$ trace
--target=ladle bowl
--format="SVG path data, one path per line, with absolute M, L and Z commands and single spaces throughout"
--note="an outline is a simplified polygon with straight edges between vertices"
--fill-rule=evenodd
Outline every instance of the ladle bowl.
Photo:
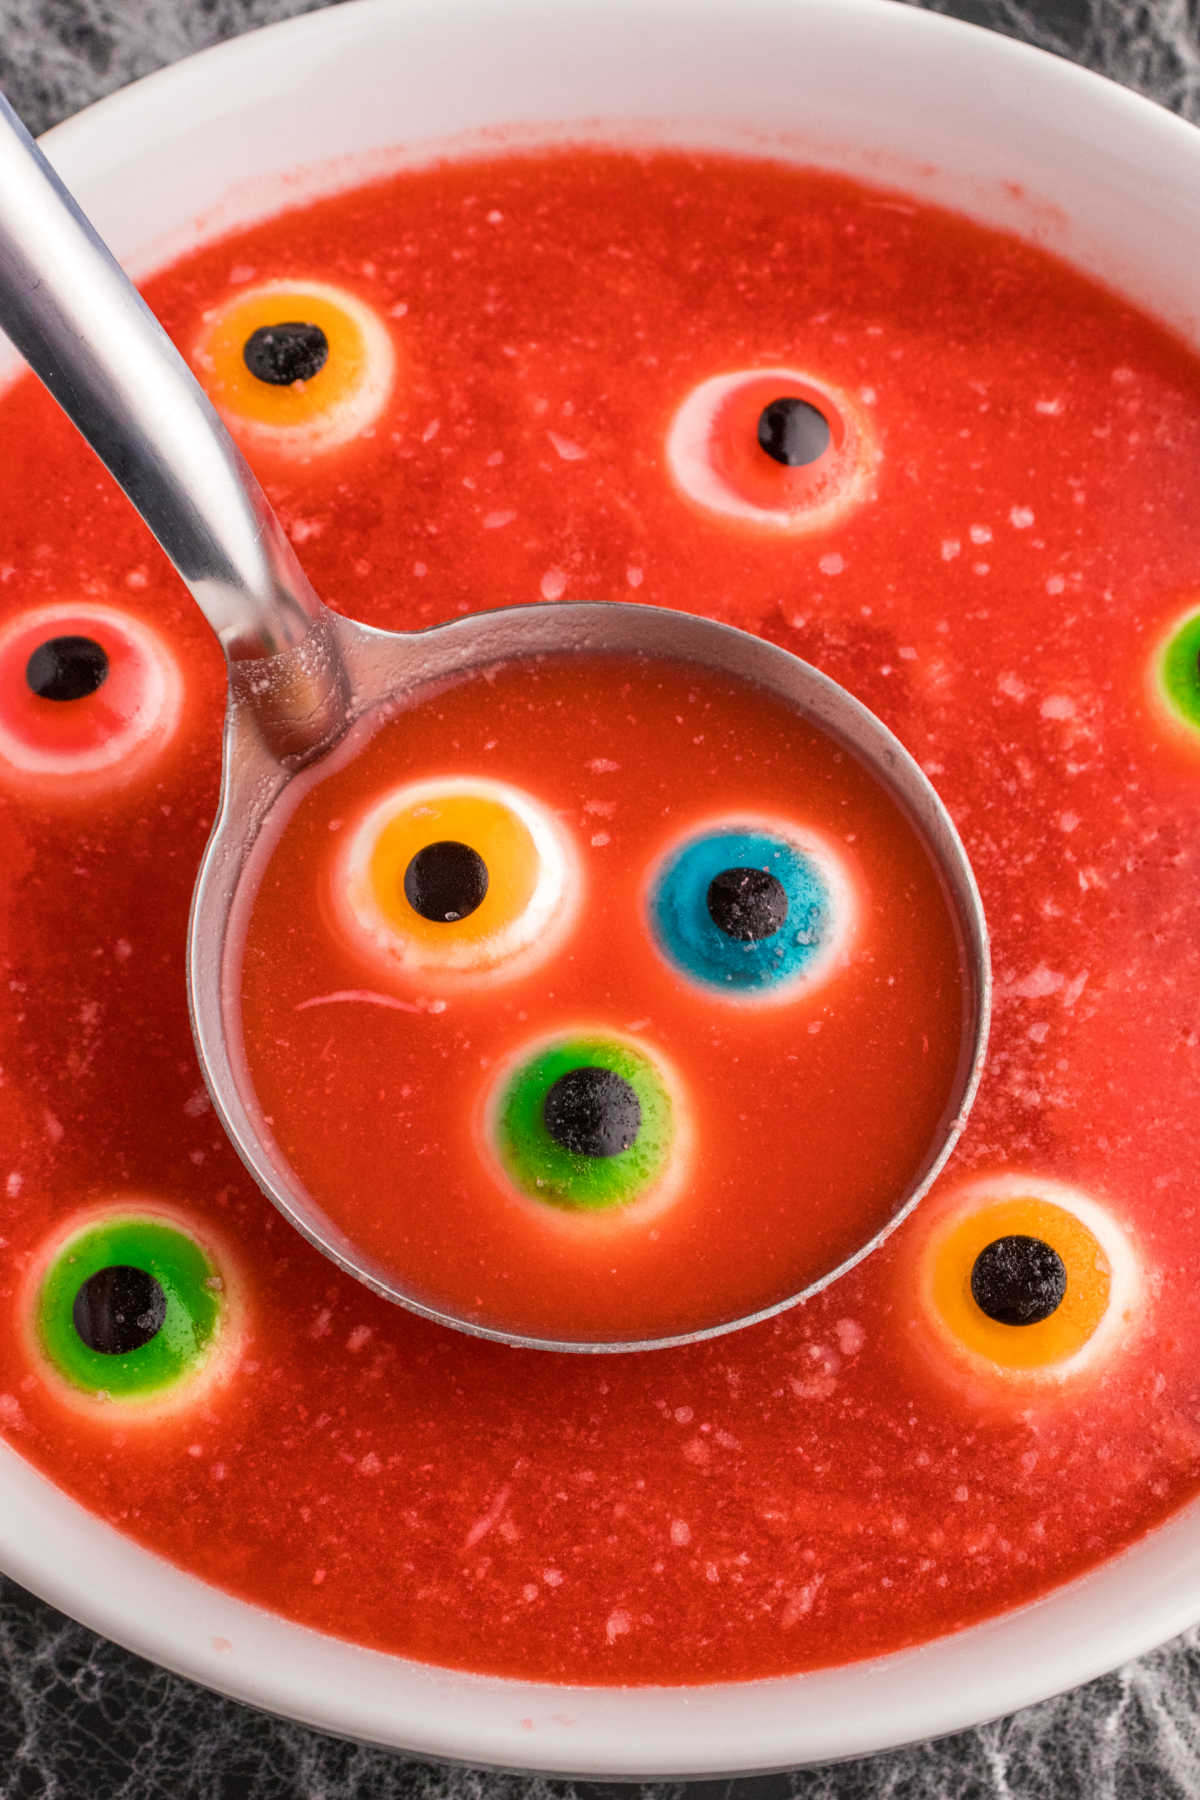
M 981 1072 L 986 1041 L 989 999 L 988 945 L 982 907 L 966 853 L 943 804 L 920 768 L 886 727 L 838 684 L 791 653 L 751 634 L 690 614 L 630 603 L 559 603 L 515 607 L 466 616 L 419 633 L 387 633 L 329 614 L 329 629 L 353 699 L 351 709 L 364 732 L 418 695 L 492 664 L 567 653 L 685 661 L 708 666 L 775 696 L 868 766 L 913 821 L 941 872 L 960 931 L 967 974 L 959 1065 L 937 1137 L 909 1187 L 897 1194 L 884 1224 L 845 1258 L 781 1301 L 733 1318 L 716 1318 L 702 1329 L 638 1339 L 543 1338 L 429 1303 L 366 1255 L 315 1203 L 291 1172 L 257 1106 L 240 1051 L 240 953 L 244 922 L 261 866 L 300 792 L 322 776 L 319 761 L 293 771 L 274 757 L 257 725 L 253 705 L 238 696 L 247 665 L 235 665 L 226 730 L 222 806 L 196 883 L 189 941 L 189 986 L 194 1030 L 209 1090 L 227 1132 L 255 1180 L 300 1231 L 341 1266 L 385 1296 L 435 1320 L 503 1341 L 547 1349 L 607 1351 L 660 1348 L 709 1337 L 756 1322 L 812 1296 L 863 1260 L 918 1203 L 945 1162 L 965 1122 Z
M 659 1348 L 734 1330 L 802 1301 L 860 1262 L 920 1200 L 949 1156 L 973 1101 L 985 1053 L 991 988 L 986 927 L 974 876 L 949 814 L 919 767 L 882 723 L 828 677 L 777 646 L 717 623 L 672 610 L 620 603 L 528 605 L 460 618 L 422 633 L 387 633 L 335 615 L 316 596 L 265 496 L 211 404 L 149 310 L 6 104 L 0 99 L 0 324 L 122 487 L 167 554 L 223 645 L 229 672 L 221 804 L 195 887 L 189 936 L 188 993 L 200 1065 L 217 1113 L 249 1172 L 284 1215 L 335 1263 L 385 1297 L 444 1324 L 529 1348 L 605 1351 Z M 862 761 L 909 815 L 938 867 L 958 923 L 965 976 L 961 1055 L 937 1138 L 909 1187 L 896 1195 L 884 1225 L 806 1286 L 765 1308 L 689 1331 L 631 1340 L 545 1339 L 435 1305 L 363 1254 L 350 1235 L 327 1218 L 290 1170 L 257 1106 L 241 1052 L 239 1013 L 240 930 L 261 859 L 302 785 L 320 777 L 320 762 L 352 729 L 362 733 L 427 689 L 490 664 L 563 653 L 670 659 L 707 665 L 778 697 Z

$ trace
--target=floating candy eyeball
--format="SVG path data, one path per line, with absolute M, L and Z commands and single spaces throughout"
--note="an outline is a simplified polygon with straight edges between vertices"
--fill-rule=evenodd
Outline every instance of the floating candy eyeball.
M 375 422 L 389 398 L 395 373 L 395 352 L 389 329 L 371 308 L 348 291 L 323 283 L 279 281 L 243 290 L 209 316 L 196 350 L 194 359 L 213 402 L 235 425 L 261 445 L 304 459 L 337 448 L 363 433 Z
M 669 429 L 666 446 L 668 467 L 683 495 L 706 509 L 754 526 L 800 534 L 830 527 L 870 494 L 878 454 L 870 428 L 859 409 L 843 394 L 836 394 L 807 373 L 787 367 L 721 374 L 702 383 L 685 398 Z
M 234 1367 L 243 1330 L 238 1285 L 227 1257 L 208 1246 L 185 1217 L 152 1203 L 133 1198 L 79 1214 L 41 1253 L 26 1289 L 26 1310 L 38 1364 L 57 1390 L 76 1405 L 133 1420 L 157 1418 L 191 1405 Z
M 972 1185 L 936 1211 L 920 1250 L 917 1278 L 923 1314 L 935 1332 L 939 1350 L 982 1378 L 1020 1384 L 1062 1383 L 1105 1358 L 1128 1338 L 1135 1322 L 1141 1288 L 1138 1259 L 1122 1228 L 1100 1203 L 1060 1183 L 1006 1176 Z
M 114 608 L 92 603 L 47 605 L 15 616 L 0 631 L 0 780 L 68 798 L 94 794 L 100 787 L 117 787 L 144 771 L 170 741 L 181 715 L 183 691 L 178 665 L 159 635 L 143 622 Z
M 1200 747 L 1200 609 L 1194 609 L 1177 619 L 1156 647 L 1151 666 L 1151 696 L 1169 724 Z
M 597 1214 L 654 1198 L 661 1202 L 676 1194 L 685 1168 L 688 1136 L 679 1081 L 662 1058 L 631 1040 L 604 1032 L 582 1030 L 556 1036 L 529 1048 L 505 1072 L 493 1089 L 485 1135 L 508 1180 L 521 1194 L 567 1212 Z
M 522 973 L 556 949 L 575 914 L 580 878 L 571 846 L 555 819 L 529 796 L 508 785 L 485 778 L 430 779 L 397 787 L 379 798 L 353 830 L 332 868 L 332 906 L 339 930 L 388 972 L 461 981 Z
M 838 856 L 819 834 L 780 820 L 740 817 L 699 823 L 661 856 L 651 876 L 648 894 L 649 929 L 660 952 L 681 974 L 727 999 L 742 1002 L 782 1001 L 810 991 L 845 962 L 853 939 L 856 909 L 852 883 Z

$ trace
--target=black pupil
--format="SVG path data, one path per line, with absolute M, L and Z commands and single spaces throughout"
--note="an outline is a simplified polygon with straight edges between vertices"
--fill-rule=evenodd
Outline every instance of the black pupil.
M 1051 1316 L 1063 1302 L 1067 1283 L 1065 1263 L 1053 1247 L 1038 1238 L 1013 1234 L 993 1241 L 977 1256 L 971 1272 L 971 1291 L 977 1305 L 989 1318 L 1006 1325 L 1023 1326 L 1042 1322 Z
M 149 1343 L 162 1328 L 166 1313 L 166 1296 L 159 1282 L 146 1271 L 127 1265 L 116 1265 L 100 1270 L 83 1282 L 75 1296 L 72 1321 L 79 1336 L 88 1348 L 107 1355 L 127 1355 Z
M 746 943 L 759 941 L 773 935 L 785 923 L 788 913 L 788 900 L 783 886 L 775 876 L 764 870 L 750 867 L 736 867 L 721 871 L 710 883 L 706 895 L 708 912 L 714 924 L 731 939 Z
M 818 460 L 831 442 L 831 431 L 828 421 L 818 408 L 797 397 L 785 396 L 776 399 L 763 408 L 758 423 L 757 434 L 760 447 L 778 463 L 791 467 L 805 466 Z
M 445 840 L 426 845 L 410 859 L 404 877 L 404 893 L 413 910 L 425 919 L 440 923 L 450 923 L 467 917 L 479 907 L 486 895 L 489 883 L 488 869 L 482 857 L 472 848 L 457 841 Z
M 614 1156 L 629 1149 L 637 1139 L 641 1124 L 641 1105 L 631 1083 L 609 1069 L 582 1065 L 565 1073 L 550 1087 L 543 1105 L 543 1120 L 552 1139 L 570 1153 L 592 1157 Z
M 55 701 L 71 701 L 87 697 L 99 689 L 109 673 L 109 659 L 103 647 L 93 639 L 83 636 L 65 635 L 48 640 L 37 647 L 29 657 L 26 667 L 26 683 L 37 697 Z
M 243 347 L 243 357 L 247 368 L 255 378 L 265 383 L 282 386 L 312 379 L 325 365 L 329 352 L 328 338 L 320 327 L 309 323 L 290 321 L 255 329 Z

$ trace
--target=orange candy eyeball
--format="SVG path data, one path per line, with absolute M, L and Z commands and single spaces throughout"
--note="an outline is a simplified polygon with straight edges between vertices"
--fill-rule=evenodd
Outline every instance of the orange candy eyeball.
M 331 866 L 332 912 L 338 932 L 386 973 L 461 982 L 524 972 L 557 948 L 576 911 L 580 878 L 573 850 L 558 822 L 537 801 L 509 785 L 485 778 L 448 777 L 407 784 L 384 794 L 359 821 Z
M 336 449 L 367 431 L 376 422 L 392 391 L 396 358 L 390 330 L 377 313 L 354 294 L 325 283 L 276 281 L 244 289 L 208 314 L 192 359 L 211 398 L 234 428 L 257 445 L 303 460 Z
M 1142 1281 L 1137 1255 L 1122 1227 L 1100 1203 L 1061 1183 L 1004 1176 L 970 1186 L 914 1222 L 923 1229 L 915 1274 L 922 1323 L 930 1329 L 929 1347 L 940 1365 L 983 1381 L 1028 1389 L 1061 1384 L 1101 1364 L 1131 1338 L 1140 1308 Z
M 835 525 L 871 494 L 878 453 L 868 422 L 859 406 L 803 370 L 778 367 L 721 374 L 702 382 L 680 405 L 667 435 L 667 464 L 673 479 L 684 496 L 702 508 L 747 525 L 799 535 Z
M 136 617 L 108 605 L 85 602 L 45 605 L 14 616 L 0 631 L 0 782 L 63 800 L 90 798 L 99 790 L 118 788 L 145 772 L 173 737 L 181 715 L 184 689 L 176 660 L 157 632 Z

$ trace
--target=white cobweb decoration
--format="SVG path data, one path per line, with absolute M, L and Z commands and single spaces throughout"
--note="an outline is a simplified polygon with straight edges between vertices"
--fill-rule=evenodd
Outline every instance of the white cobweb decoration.
M 1150 98 L 1195 123 L 1200 123 L 1200 26 L 1197 22 L 1195 0 L 1042 0 L 1036 4 L 1022 4 L 1020 0 L 908 0 L 932 10 L 994 29 L 1083 65 Z

